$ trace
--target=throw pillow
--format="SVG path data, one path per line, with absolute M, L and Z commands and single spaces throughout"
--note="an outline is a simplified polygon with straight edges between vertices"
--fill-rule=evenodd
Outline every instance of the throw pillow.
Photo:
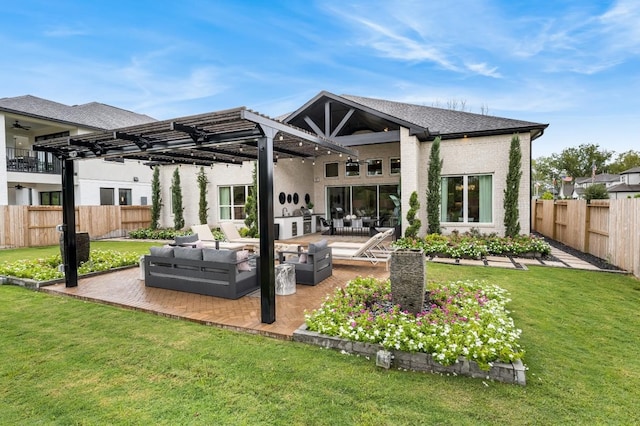
M 191 234 L 193 235 L 181 236 L 176 236 L 175 239 L 175 245 L 192 244 L 199 240 L 198 234 Z
M 247 250 L 242 250 L 237 252 L 236 257 L 237 263 L 238 261 L 237 268 L 238 272 L 245 271 L 251 271 L 251 268 L 248 261 L 249 253 Z
M 174 256 L 177 258 L 193 260 L 203 260 L 202 253 L 202 249 L 197 249 L 185 247 L 175 247 L 174 252 Z
M 309 245 L 308 252 L 311 253 L 315 253 L 324 249 L 328 247 L 328 240 L 327 242 L 326 238 L 315 243 L 310 243 Z
M 150 247 L 150 252 L 152 256 L 165 257 L 174 257 L 174 248 L 169 246 L 164 247 L 152 246 L 154 247 Z
M 211 248 L 203 248 L 202 251 L 204 261 L 212 262 L 229 263 L 235 263 L 236 259 L 236 253 L 233 251 L 224 249 L 218 250 Z
M 308 261 L 308 254 L 305 252 L 301 252 L 299 258 L 299 263 L 307 263 Z

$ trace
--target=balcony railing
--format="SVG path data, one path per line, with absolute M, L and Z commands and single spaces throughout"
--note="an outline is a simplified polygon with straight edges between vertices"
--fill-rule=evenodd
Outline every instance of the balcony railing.
M 29 150 L 10 147 L 6 147 L 7 165 L 7 171 L 35 173 L 41 173 L 60 174 L 62 165 L 60 160 L 55 157 L 52 153 L 44 152 L 37 152 Z

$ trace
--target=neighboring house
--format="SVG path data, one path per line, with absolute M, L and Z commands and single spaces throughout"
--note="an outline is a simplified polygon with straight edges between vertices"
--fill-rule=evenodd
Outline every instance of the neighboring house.
M 0 157 L 0 205 L 59 205 L 61 201 L 61 162 L 49 152 L 36 152 L 31 149 L 34 143 L 55 137 L 80 135 L 100 130 L 108 130 L 156 121 L 151 117 L 96 102 L 80 105 L 69 106 L 29 95 L 10 98 L 0 98 L 0 149 L 6 153 Z M 136 162 L 119 162 L 94 159 L 75 163 L 77 179 L 75 193 L 76 205 L 95 205 L 104 204 L 137 205 L 150 203 L 150 168 Z
M 436 137 L 440 137 L 442 166 L 441 223 L 447 233 L 457 230 L 463 232 L 475 228 L 484 233 L 504 233 L 503 202 L 509 163 L 510 141 L 515 134 L 520 138 L 522 154 L 522 175 L 519 192 L 519 206 L 521 233 L 530 232 L 530 170 L 532 141 L 541 136 L 548 124 L 544 124 L 370 98 L 321 92 L 294 112 L 280 119 L 285 122 L 357 150 L 358 159 L 324 152 L 322 156 L 278 161 L 274 170 L 274 216 L 282 216 L 300 209 L 307 198 L 314 203 L 313 211 L 329 219 L 349 215 L 378 218 L 378 226 L 386 227 L 404 223 L 411 193 L 416 190 L 421 204 L 418 216 L 422 223 L 422 235 L 426 229 L 426 203 L 427 175 L 431 145 Z M 230 220 L 241 226 L 244 216 L 244 205 L 251 183 L 252 163 L 246 162 L 242 165 L 215 165 L 206 169 L 209 181 L 209 225 Z M 198 200 L 196 177 L 199 167 L 182 166 L 180 170 L 184 200 Z M 171 177 L 175 167 L 162 167 L 161 176 L 162 197 L 165 206 L 171 206 Z M 196 201 L 186 204 L 184 214 L 187 225 L 198 223 L 198 206 Z M 171 210 L 164 207 L 161 220 L 166 227 L 173 224 Z M 392 196 L 399 196 L 401 203 L 400 209 L 395 205 Z
M 620 173 L 620 183 L 608 187 L 608 191 L 611 199 L 633 198 L 640 195 L 640 167 L 635 167 Z
M 578 199 L 584 198 L 584 190 L 593 184 L 603 184 L 608 189 L 618 184 L 622 181 L 620 175 L 616 174 L 601 173 L 591 177 L 584 177 L 576 178 L 575 181 L 572 192 L 566 192 L 566 194 L 570 194 L 571 198 Z

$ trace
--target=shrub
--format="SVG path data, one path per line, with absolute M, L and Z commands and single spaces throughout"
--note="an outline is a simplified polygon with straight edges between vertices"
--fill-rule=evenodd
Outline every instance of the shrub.
M 543 238 L 532 235 L 520 235 L 513 238 L 507 237 L 500 237 L 494 234 L 486 235 L 470 232 L 465 234 L 453 233 L 449 236 L 445 236 L 437 234 L 429 234 L 422 239 L 408 238 L 400 239 L 393 243 L 393 248 L 410 249 L 421 249 L 428 255 L 444 255 L 456 258 L 478 258 L 488 255 L 512 255 L 516 256 L 531 253 L 539 253 L 543 255 L 550 255 L 551 247 Z
M 130 230 L 128 234 L 130 238 L 137 239 L 167 240 L 171 240 L 175 239 L 175 236 L 180 236 L 189 235 L 193 232 L 187 231 L 171 229 L 161 229 L 141 228 L 136 230 L 131 231 Z
M 0 275 L 13 276 L 11 277 L 31 279 L 38 281 L 48 281 L 63 278 L 64 274 L 58 270 L 58 265 L 62 264 L 61 256 L 58 254 L 44 258 L 31 260 L 22 260 L 14 262 L 6 262 L 0 266 Z M 94 272 L 104 271 L 115 268 L 126 266 L 136 265 L 139 261 L 140 254 L 129 252 L 120 252 L 112 250 L 91 250 L 89 261 L 82 263 L 78 269 L 78 273 L 82 275 Z

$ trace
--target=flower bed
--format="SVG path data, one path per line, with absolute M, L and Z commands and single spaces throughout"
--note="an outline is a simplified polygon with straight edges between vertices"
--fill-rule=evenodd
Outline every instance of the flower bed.
M 58 266 L 63 263 L 60 255 L 53 255 L 45 258 L 30 260 L 24 260 L 13 262 L 4 262 L 0 267 L 0 275 L 28 279 L 36 281 L 49 281 L 64 278 L 64 273 L 58 270 Z M 81 275 L 127 266 L 137 265 L 139 261 L 140 255 L 135 253 L 125 252 L 120 252 L 112 250 L 91 250 L 89 261 L 82 263 L 78 269 L 78 273 Z
M 514 238 L 506 237 L 500 237 L 494 234 L 488 235 L 483 235 L 476 232 L 461 234 L 455 232 L 448 236 L 437 234 L 430 234 L 421 239 L 409 238 L 401 238 L 392 245 L 397 248 L 408 249 L 422 249 L 428 256 L 443 256 L 455 258 L 463 258 L 478 259 L 490 255 L 504 256 L 508 255 L 521 257 L 544 256 L 551 254 L 551 247 L 543 238 L 532 235 L 522 235 Z
M 344 288 L 336 290 L 333 296 L 328 298 L 318 310 L 306 314 L 306 329 L 322 334 L 368 344 L 378 344 L 387 350 L 430 354 L 435 362 L 444 366 L 450 366 L 458 363 L 463 359 L 475 362 L 481 370 L 489 371 L 493 363 L 510 363 L 520 361 L 525 353 L 518 341 L 521 333 L 509 316 L 505 306 L 509 301 L 506 291 L 497 286 L 477 281 L 460 281 L 443 284 L 429 284 L 426 295 L 425 310 L 415 316 L 401 310 L 399 306 L 391 304 L 390 282 L 360 277 L 349 282 Z

